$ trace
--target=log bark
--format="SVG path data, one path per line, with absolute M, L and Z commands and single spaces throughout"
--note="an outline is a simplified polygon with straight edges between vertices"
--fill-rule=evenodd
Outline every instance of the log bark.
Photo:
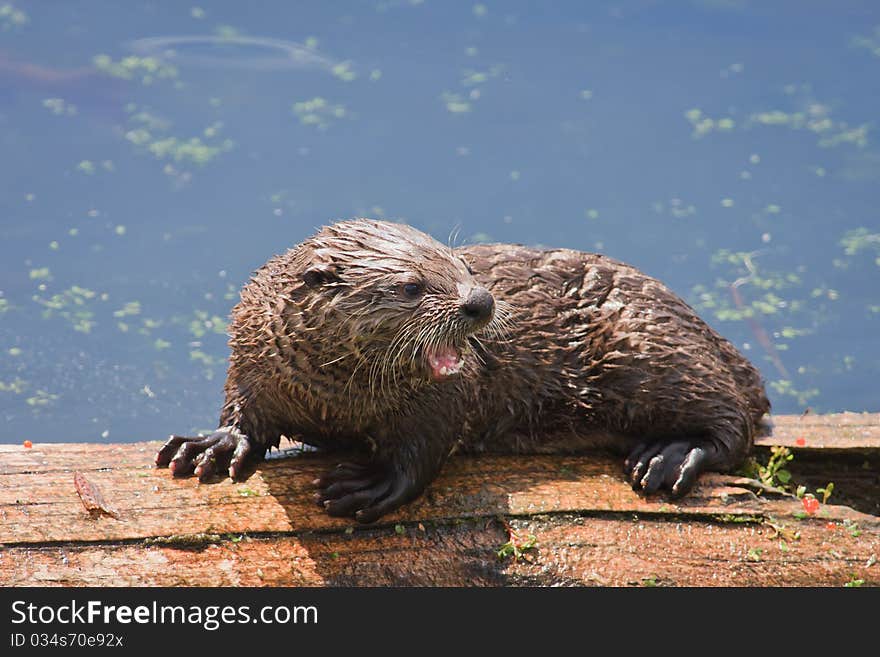
M 823 416 L 777 416 L 770 434 L 758 439 L 758 451 L 777 445 L 789 446 L 798 462 L 812 463 L 814 481 L 835 481 L 836 489 L 829 502 L 808 514 L 801 499 L 767 490 L 742 477 L 714 474 L 703 475 L 692 494 L 681 500 L 638 496 L 623 479 L 620 461 L 603 455 L 454 457 L 424 496 L 370 527 L 327 516 L 312 500 L 312 479 L 336 461 L 310 452 L 269 459 L 244 482 L 221 481 L 201 486 L 194 478 L 175 479 L 152 463 L 160 443 L 0 445 L 0 585 L 129 586 L 546 585 L 842 586 L 847 583 L 880 586 L 880 514 L 873 512 L 880 499 L 880 415 L 851 413 Z M 841 489 L 849 486 L 853 507 L 836 504 Z M 87 505 L 77 492 L 88 484 Z

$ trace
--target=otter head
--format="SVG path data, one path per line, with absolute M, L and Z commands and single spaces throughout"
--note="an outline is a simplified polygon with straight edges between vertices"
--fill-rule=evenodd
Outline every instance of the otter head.
M 302 283 L 306 291 L 304 314 L 319 320 L 310 323 L 326 332 L 325 338 L 333 341 L 341 357 L 356 355 L 364 375 L 370 377 L 370 389 L 402 378 L 437 381 L 457 376 L 471 357 L 470 340 L 493 328 L 500 320 L 496 315 L 496 303 L 491 293 L 477 283 L 467 263 L 452 250 L 425 234 L 406 225 L 360 219 L 341 222 L 327 227 L 301 245 Z

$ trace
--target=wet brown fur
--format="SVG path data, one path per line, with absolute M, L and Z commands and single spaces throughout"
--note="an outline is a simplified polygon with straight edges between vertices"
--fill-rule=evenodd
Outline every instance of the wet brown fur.
M 664 284 L 623 263 L 598 255 L 563 249 L 545 250 L 501 244 L 449 248 L 407 225 L 355 219 L 328 226 L 296 248 L 274 258 L 256 272 L 233 311 L 230 344 L 232 351 L 220 424 L 246 434 L 260 454 L 285 436 L 325 448 L 363 448 L 379 459 L 395 460 L 430 481 L 450 451 L 572 452 L 599 445 L 627 451 L 636 440 L 693 438 L 713 447 L 709 468 L 723 470 L 736 466 L 751 448 L 757 422 L 770 409 L 758 371 Z M 488 287 L 496 301 L 495 318 L 473 334 L 459 321 L 461 298 L 475 285 Z M 443 342 L 459 347 L 466 357 L 461 374 L 432 382 L 423 363 L 424 346 Z M 400 286 L 415 281 L 425 284 L 425 294 L 415 301 L 404 297 Z

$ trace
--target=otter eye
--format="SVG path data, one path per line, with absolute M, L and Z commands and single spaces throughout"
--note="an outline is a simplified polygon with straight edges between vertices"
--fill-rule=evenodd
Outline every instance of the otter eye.
M 423 291 L 422 285 L 418 283 L 411 282 L 403 285 L 402 288 L 403 291 L 406 296 L 411 298 L 415 298 L 421 295 Z

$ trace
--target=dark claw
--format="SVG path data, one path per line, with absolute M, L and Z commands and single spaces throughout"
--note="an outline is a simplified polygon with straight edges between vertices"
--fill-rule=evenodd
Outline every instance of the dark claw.
M 648 464 L 647 470 L 641 479 L 638 484 L 646 494 L 651 494 L 655 492 L 659 489 L 665 478 L 665 461 L 664 454 L 662 453 L 653 457 Z
M 201 482 L 208 481 L 213 478 L 222 470 L 227 470 L 238 441 L 231 434 L 227 434 L 215 442 L 194 459 L 195 464 L 196 462 L 195 473 Z
M 631 452 L 625 463 L 625 470 L 633 489 L 648 494 L 654 493 L 662 488 L 670 491 L 672 497 L 680 497 L 690 491 L 697 479 L 699 473 L 706 469 L 709 458 L 708 452 L 704 446 L 696 446 L 688 441 L 679 441 L 668 443 L 658 441 L 651 444 L 641 443 Z
M 632 471 L 639 457 L 651 443 L 650 441 L 642 441 L 635 446 L 627 457 L 624 462 L 624 471 L 628 478 Z
M 158 467 L 168 466 L 174 476 L 185 476 L 194 472 L 202 483 L 214 478 L 228 467 L 231 474 L 238 474 L 245 460 L 253 452 L 249 441 L 244 435 L 223 431 L 219 431 L 203 437 L 194 437 L 172 436 L 158 451 L 155 461 Z
M 345 463 L 337 466 L 314 482 L 319 489 L 315 496 L 316 503 L 333 516 L 349 516 L 354 515 L 358 522 L 367 523 L 373 522 L 383 515 L 399 507 L 414 496 L 417 487 L 403 474 L 394 470 L 373 464 L 364 465 Z
M 321 495 L 323 499 L 338 499 L 344 495 L 352 493 L 356 491 L 369 488 L 377 483 L 377 478 L 372 478 L 357 479 L 338 481 L 324 488 Z
M 368 524 L 374 522 L 383 515 L 396 509 L 411 499 L 413 491 L 409 488 L 404 486 L 398 486 L 388 495 L 371 506 L 360 510 L 355 513 L 355 519 L 360 523 Z
M 252 452 L 251 442 L 246 439 L 240 439 L 232 455 L 229 465 L 229 477 L 236 481 L 241 475 L 246 463 Z
M 201 439 L 198 437 L 187 437 L 172 435 L 160 449 L 156 454 L 155 462 L 158 467 L 164 467 L 168 465 L 180 446 L 184 442 Z
M 353 463 L 340 463 L 332 469 L 313 482 L 318 488 L 326 488 L 334 483 L 350 479 L 355 479 L 364 478 L 370 474 L 371 470 L 369 466 Z
M 324 507 L 330 516 L 347 516 L 367 507 L 380 498 L 386 495 L 391 486 L 391 480 L 384 480 L 373 486 L 365 489 L 355 491 L 335 499 L 329 499 L 324 502 Z
M 708 458 L 707 452 L 702 447 L 695 447 L 688 453 L 683 462 L 680 469 L 680 475 L 671 488 L 672 497 L 681 497 L 690 491 L 696 481 L 698 474 L 705 469 L 705 465 Z
M 629 474 L 629 480 L 634 490 L 641 490 L 641 482 L 643 478 L 651 460 L 663 447 L 662 443 L 655 442 L 646 446 L 640 446 L 644 451 L 637 455 L 634 451 L 627 460 L 635 462 Z

